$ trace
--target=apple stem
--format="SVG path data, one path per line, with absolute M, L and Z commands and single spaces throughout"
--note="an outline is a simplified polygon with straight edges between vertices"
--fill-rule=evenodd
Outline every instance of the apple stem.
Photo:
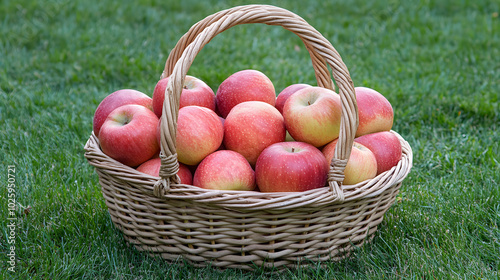
M 295 152 L 295 149 L 292 147 L 291 151 L 292 153 Z

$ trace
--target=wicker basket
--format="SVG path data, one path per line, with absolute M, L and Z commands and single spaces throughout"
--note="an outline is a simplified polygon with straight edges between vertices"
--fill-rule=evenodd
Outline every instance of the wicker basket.
M 97 137 L 93 133 L 85 146 L 85 157 L 95 167 L 106 203 L 113 222 L 123 233 L 126 240 L 138 249 L 171 261 L 184 259 L 196 266 L 211 266 L 251 269 L 258 267 L 295 267 L 308 264 L 305 260 L 327 262 L 345 258 L 352 250 L 365 242 L 376 230 L 386 211 L 393 203 L 403 180 L 410 171 L 412 164 L 412 151 L 407 142 L 396 132 L 392 131 L 400 139 L 403 149 L 402 159 L 395 167 L 371 180 L 354 185 L 342 185 L 343 171 L 350 154 L 358 121 L 357 108 L 353 85 L 347 69 L 338 53 L 324 37 L 300 17 L 284 9 L 265 5 L 250 5 L 237 7 L 216 13 L 195 24 L 179 41 L 167 60 L 162 77 L 170 76 L 163 109 L 161 132 L 162 163 L 159 178 L 141 173 L 110 158 L 101 151 Z M 261 23 L 280 26 L 293 32 L 301 38 L 310 54 L 318 85 L 330 89 L 334 87 L 327 65 L 331 67 L 342 101 L 342 117 L 339 141 L 331 165 L 327 186 L 321 188 L 299 193 L 264 193 L 249 191 L 214 191 L 178 183 L 175 141 L 179 99 L 184 78 L 196 55 L 214 36 L 236 24 Z

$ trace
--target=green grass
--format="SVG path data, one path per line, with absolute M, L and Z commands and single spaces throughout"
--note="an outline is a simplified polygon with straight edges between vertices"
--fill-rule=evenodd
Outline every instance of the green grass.
M 83 146 L 91 134 L 94 109 L 106 95 L 120 88 L 132 88 L 151 94 L 170 50 L 191 25 L 209 14 L 247 2 L 241 1 L 159 1 L 151 0 L 129 1 L 58 1 L 3 0 L 0 4 L 0 184 L 0 272 L 4 279 L 367 279 L 498 279 L 500 268 L 500 228 L 499 106 L 500 86 L 500 3 L 494 1 L 268 1 L 299 14 L 331 41 L 348 67 L 355 85 L 375 88 L 389 99 L 395 110 L 395 129 L 411 144 L 414 154 L 414 168 L 405 180 L 397 201 L 387 213 L 372 242 L 357 250 L 352 258 L 336 263 L 286 271 L 282 274 L 194 267 L 181 263 L 167 264 L 128 247 L 112 223 L 100 191 L 97 175 L 84 158 Z M 289 84 L 301 82 L 316 84 L 307 53 L 294 35 L 278 27 L 248 25 L 233 28 L 216 37 L 198 55 L 189 73 L 204 80 L 215 89 L 231 73 L 247 68 L 258 68 L 272 79 L 278 92 Z M 15 165 L 17 209 L 16 248 L 16 273 L 7 272 L 8 234 L 8 165 Z

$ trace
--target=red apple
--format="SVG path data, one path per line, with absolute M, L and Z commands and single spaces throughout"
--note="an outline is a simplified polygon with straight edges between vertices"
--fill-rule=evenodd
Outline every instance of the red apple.
M 129 104 L 117 108 L 110 113 L 101 127 L 98 138 L 103 152 L 112 158 L 126 165 L 134 167 L 139 165 L 159 153 L 159 147 L 156 138 L 156 129 L 159 119 L 151 110 L 143 106 L 135 104 Z
M 330 90 L 319 87 L 306 87 L 292 94 L 285 103 L 283 110 L 283 115 L 287 131 L 290 133 L 291 137 L 297 141 L 309 143 L 316 147 L 320 147 L 338 138 L 340 129 L 341 109 L 341 102 L 338 94 Z
M 137 167 L 136 170 L 143 173 L 156 177 L 159 177 L 159 172 L 161 164 L 161 160 L 159 157 L 155 157 L 148 160 Z
M 161 148 L 161 122 L 162 124 L 161 117 L 158 122 L 158 124 L 156 128 L 156 136 L 157 142 L 159 147 Z
M 206 189 L 223 190 L 244 190 L 249 191 L 255 189 L 255 173 L 246 159 L 240 154 L 236 152 L 228 150 L 221 150 L 208 155 L 198 166 L 195 172 L 193 180 L 193 185 Z
M 281 91 L 278 95 L 276 99 L 275 107 L 277 108 L 279 112 L 283 114 L 283 108 L 286 101 L 291 95 L 302 88 L 311 87 L 310 85 L 306 84 L 292 84 Z
M 181 185 L 182 184 L 191 185 L 193 184 L 193 177 L 192 173 L 189 168 L 189 167 L 179 162 L 179 170 L 177 174 L 179 176 Z
M 394 116 L 393 109 L 389 101 L 380 93 L 372 89 L 364 87 L 356 87 L 355 91 L 358 108 L 359 120 L 359 125 L 356 132 L 356 137 L 376 132 L 391 130 L 393 123 Z
M 259 155 L 265 148 L 274 143 L 285 141 L 286 132 L 283 117 L 276 108 L 269 104 L 259 101 L 246 101 L 235 106 L 231 111 L 227 117 L 224 124 L 224 138 L 223 142 L 226 149 L 232 150 L 237 152 L 244 156 L 249 162 L 253 166 L 256 162 Z
M 240 103 L 247 101 L 262 101 L 274 106 L 276 98 L 274 86 L 270 79 L 264 74 L 256 70 L 243 70 L 233 74 L 221 83 L 217 91 L 216 96 L 217 109 L 222 117 L 225 119 L 233 107 Z
M 114 92 L 105 97 L 98 106 L 94 114 L 93 125 L 93 130 L 96 136 L 98 137 L 102 125 L 106 119 L 109 114 L 115 109 L 121 106 L 128 104 L 136 104 L 144 106 L 151 110 L 152 110 L 152 99 L 145 94 L 139 91 L 131 89 L 123 89 Z
M 257 184 L 261 192 L 295 192 L 304 191 L 325 186 L 329 167 L 328 163 L 320 150 L 309 144 L 302 142 L 283 142 L 276 143 L 268 147 L 262 152 L 257 161 L 255 168 L 255 172 Z
M 355 138 L 355 141 L 365 146 L 373 152 L 377 161 L 377 175 L 384 172 L 389 170 L 393 167 L 396 166 L 401 159 L 402 155 L 402 148 L 401 143 L 396 135 L 388 131 L 382 131 L 384 132 L 379 132 L 368 134 Z
M 160 147 L 161 149 L 161 124 L 162 120 L 160 118 L 158 123 L 157 130 L 157 136 L 156 134 L 158 144 Z M 225 148 L 222 142 L 221 144 L 217 150 L 224 150 Z M 224 125 L 224 121 L 225 121 L 223 118 L 219 117 L 221 121 L 222 125 Z
M 169 79 L 168 77 L 166 78 L 160 79 L 157 83 L 153 91 L 153 110 L 156 115 L 160 118 L 162 114 L 163 110 L 163 104 L 165 96 L 165 93 Z
M 159 172 L 161 165 L 161 159 L 156 157 L 149 160 L 141 164 L 141 165 L 137 167 L 137 171 L 156 177 L 159 177 Z M 192 185 L 192 176 L 191 172 L 187 166 L 181 163 L 179 163 L 179 170 L 177 174 L 179 176 L 181 184 L 185 184 Z
M 195 165 L 202 161 L 205 157 L 219 148 L 222 142 L 224 133 L 223 127 L 221 121 L 214 111 L 205 107 L 195 106 L 187 106 L 179 109 L 177 125 L 176 145 L 178 160 L 182 163 L 189 165 Z
M 348 162 L 344 171 L 344 179 L 343 184 L 348 185 L 353 185 L 366 180 L 374 178 L 377 174 L 377 162 L 374 154 L 366 147 L 361 144 L 354 142 Z M 330 164 L 333 158 L 335 149 L 338 139 L 336 139 L 330 143 L 325 146 L 322 151 L 328 162 Z
M 194 105 L 208 108 L 214 111 L 216 108 L 215 95 L 213 91 L 206 83 L 199 79 L 195 77 L 187 75 L 184 81 L 184 85 L 179 102 L 180 102 L 179 108 L 187 106 Z M 165 91 L 168 83 L 169 77 L 159 80 L 155 88 L 153 94 L 153 109 L 156 115 L 160 117 L 162 113 L 164 99 L 165 97 Z

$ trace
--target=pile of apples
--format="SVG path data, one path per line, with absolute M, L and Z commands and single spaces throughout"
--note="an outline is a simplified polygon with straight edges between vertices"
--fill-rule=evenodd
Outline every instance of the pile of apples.
M 216 93 L 203 81 L 193 76 L 186 76 L 181 95 L 177 126 L 176 147 L 180 169 L 178 173 L 181 183 L 208 189 L 227 190 L 251 190 L 265 192 L 289 192 L 304 191 L 325 186 L 330 163 L 333 157 L 340 130 L 341 106 L 340 96 L 333 91 L 305 84 L 294 84 L 287 87 L 276 97 L 274 85 L 269 78 L 260 71 L 247 69 L 234 73 L 221 83 Z M 102 151 L 112 158 L 141 172 L 154 176 L 159 176 L 160 162 L 160 121 L 168 77 L 156 83 L 152 98 L 136 90 L 126 89 L 117 91 L 104 98 L 96 110 L 93 123 L 94 134 L 98 137 Z M 401 160 L 402 150 L 399 139 L 391 132 L 394 116 L 392 106 L 383 95 L 372 89 L 364 87 L 355 87 L 359 116 L 359 125 L 351 154 L 345 170 L 344 184 L 349 185 L 371 179 L 395 166 Z

